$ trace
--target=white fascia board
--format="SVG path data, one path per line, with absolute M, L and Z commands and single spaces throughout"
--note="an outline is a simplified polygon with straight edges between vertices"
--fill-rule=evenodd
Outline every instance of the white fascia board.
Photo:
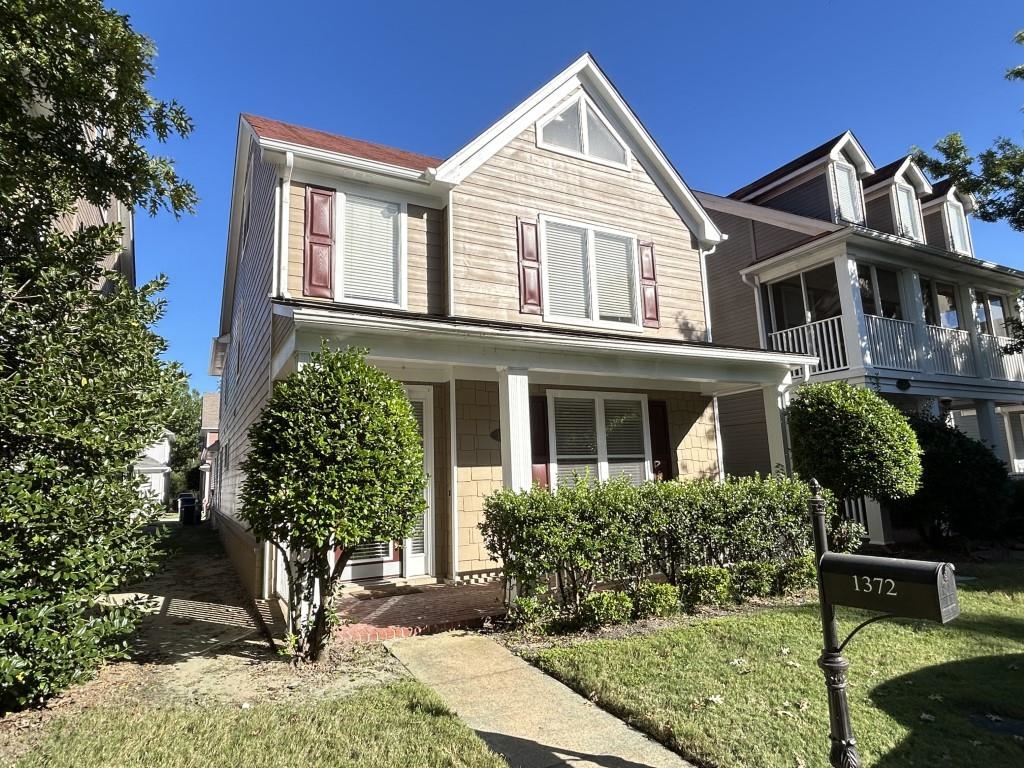
M 925 175 L 909 155 L 896 175 L 901 176 L 914 187 L 919 197 L 927 195 L 932 193 L 933 187 Z
M 586 337 L 547 333 L 540 330 L 469 327 L 450 322 L 375 316 L 308 307 L 295 307 L 293 316 L 297 326 L 305 325 L 322 328 L 349 329 L 356 332 L 366 332 L 406 338 L 420 344 L 427 340 L 454 340 L 464 344 L 475 341 L 489 348 L 547 350 L 563 355 L 570 352 L 581 352 L 605 358 L 620 358 L 627 356 L 652 360 L 691 361 L 705 361 L 784 370 L 817 362 L 815 357 L 790 353 L 726 348 L 688 344 L 653 344 L 627 338 L 599 337 Z
M 850 227 L 846 226 L 828 235 L 798 246 L 739 270 L 740 278 L 757 277 L 762 281 L 778 279 L 779 273 L 793 273 L 801 271 L 819 258 L 823 261 L 831 259 L 834 255 L 834 250 L 828 250 L 830 246 L 844 242 L 851 233 Z
M 556 106 L 580 86 L 591 96 L 597 96 L 610 108 L 617 120 L 627 131 L 634 144 L 650 163 L 644 165 L 665 181 L 667 196 L 680 216 L 704 247 L 710 249 L 725 238 L 639 120 L 589 54 L 584 54 L 568 67 L 443 163 L 437 170 L 436 180 L 451 184 L 459 184 L 516 136 Z
M 865 151 L 851 131 L 846 131 L 833 147 L 829 156 L 833 161 L 842 159 L 842 153 L 845 149 L 852 157 L 860 178 L 873 174 L 876 169 Z
M 208 369 L 208 374 L 212 376 L 218 376 L 222 375 L 224 363 L 227 347 L 230 341 L 230 334 L 226 333 L 218 337 L 214 337 L 211 344 L 211 354 Z
M 292 152 L 296 158 L 301 157 L 331 165 L 343 167 L 407 181 L 415 181 L 428 185 L 433 182 L 433 175 L 429 169 L 425 172 L 320 149 L 275 139 L 259 138 L 260 146 L 265 150 L 283 153 Z
M 700 191 L 695 191 L 694 195 L 704 208 L 794 231 L 810 235 L 818 235 L 839 230 L 843 226 L 834 223 L 777 210 Z

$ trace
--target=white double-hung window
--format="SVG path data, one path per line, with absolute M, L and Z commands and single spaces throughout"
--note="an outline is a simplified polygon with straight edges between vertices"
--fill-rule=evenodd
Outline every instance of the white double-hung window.
M 971 250 L 966 218 L 963 206 L 959 202 L 949 201 L 946 204 L 946 213 L 949 227 L 951 244 L 954 251 L 964 255 L 971 255 Z
M 899 220 L 899 234 L 916 241 L 923 241 L 917 198 L 913 187 L 901 184 L 896 184 L 896 193 L 897 209 Z
M 839 220 L 854 223 L 862 223 L 864 219 L 861 198 L 860 184 L 854 167 L 844 162 L 836 161 L 833 165 L 833 175 L 835 186 L 837 214 Z
M 638 282 L 635 238 L 630 235 L 596 226 L 541 216 L 541 258 L 544 272 L 545 318 L 568 323 L 618 327 L 627 326 L 639 329 Z
M 405 227 L 406 207 L 403 203 L 338 192 L 340 231 L 340 270 L 339 301 L 404 308 L 406 301 Z
M 623 393 L 602 393 L 553 390 L 548 392 L 549 441 L 552 466 L 552 488 L 563 482 L 572 482 L 575 475 L 596 480 L 606 480 L 626 475 L 635 484 L 651 478 L 651 455 L 646 395 Z

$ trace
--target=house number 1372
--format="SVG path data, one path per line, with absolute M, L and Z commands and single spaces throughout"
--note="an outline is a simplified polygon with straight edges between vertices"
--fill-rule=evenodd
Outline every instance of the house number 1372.
M 855 591 L 888 596 L 898 596 L 895 586 L 894 580 L 888 578 L 861 576 L 853 576 Z

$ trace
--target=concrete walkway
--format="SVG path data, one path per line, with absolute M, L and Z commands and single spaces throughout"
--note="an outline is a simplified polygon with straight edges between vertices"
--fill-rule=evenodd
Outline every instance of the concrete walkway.
M 444 634 L 391 641 L 386 645 L 417 679 L 433 689 L 496 752 L 504 756 L 512 768 L 555 768 L 562 765 L 577 768 L 693 768 L 691 764 L 596 706 L 486 637 L 462 633 Z

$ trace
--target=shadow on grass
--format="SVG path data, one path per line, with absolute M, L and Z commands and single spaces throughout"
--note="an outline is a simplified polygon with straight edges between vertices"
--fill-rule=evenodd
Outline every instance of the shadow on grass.
M 871 696 L 877 706 L 910 730 L 909 737 L 875 763 L 877 768 L 900 768 L 925 765 L 983 766 L 987 768 L 1018 768 L 1024 761 L 1024 653 L 982 657 L 927 667 L 888 681 L 873 690 Z M 1014 619 L 1004 622 L 1010 626 L 996 629 L 1000 635 L 1020 638 L 1020 622 Z M 1001 623 L 993 620 L 977 623 L 977 631 L 988 631 L 982 627 Z
M 175 521 L 165 521 L 160 524 L 166 534 L 162 545 L 167 554 L 161 570 L 150 578 L 127 588 L 126 592 L 145 600 L 151 612 L 142 621 L 134 637 L 133 654 L 135 661 L 174 664 L 199 655 L 217 653 L 257 659 L 277 659 L 263 640 L 261 625 L 216 532 L 207 525 L 181 526 Z
M 491 750 L 503 756 L 512 767 L 539 766 L 552 767 L 573 765 L 580 763 L 608 768 L 649 768 L 644 764 L 613 756 L 589 754 L 563 748 L 550 746 L 533 741 L 499 733 L 477 730 L 477 734 Z

